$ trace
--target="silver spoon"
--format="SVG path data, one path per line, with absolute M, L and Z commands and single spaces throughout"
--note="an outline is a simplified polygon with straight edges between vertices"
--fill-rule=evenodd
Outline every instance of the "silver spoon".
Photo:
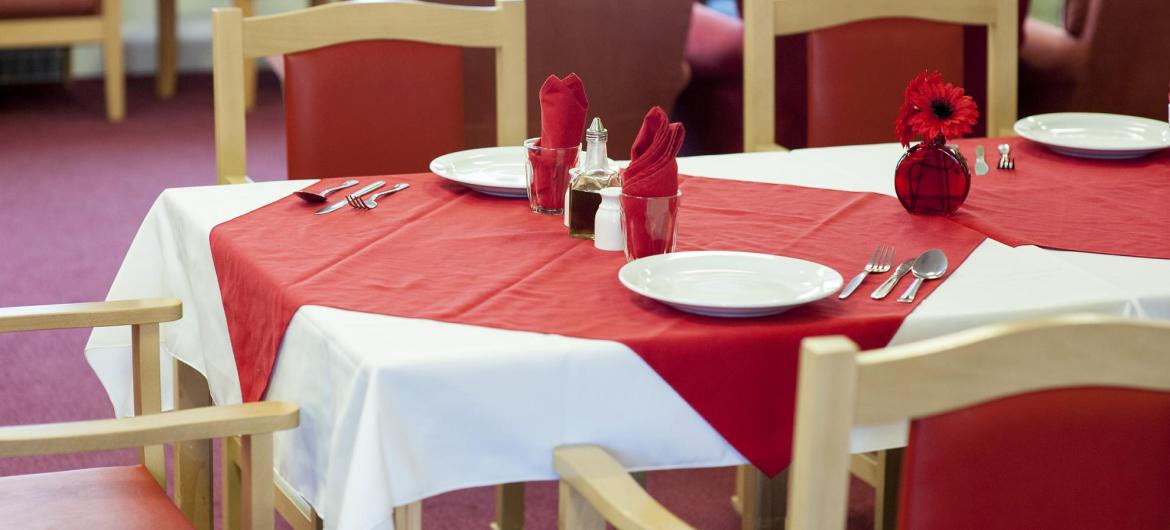
M 932 249 L 919 256 L 915 261 L 911 269 L 915 279 L 911 285 L 897 300 L 898 302 L 909 303 L 913 301 L 924 280 L 939 278 L 945 274 L 948 266 L 946 255 L 940 250 Z
M 302 190 L 294 192 L 296 196 L 309 203 L 317 203 L 324 202 L 331 193 L 357 185 L 359 181 L 355 179 L 343 181 L 340 185 L 326 189 L 318 193 L 311 192 Z

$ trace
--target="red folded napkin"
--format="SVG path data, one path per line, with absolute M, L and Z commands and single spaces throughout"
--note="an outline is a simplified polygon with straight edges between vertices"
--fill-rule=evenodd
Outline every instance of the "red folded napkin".
M 647 114 L 631 149 L 631 162 L 623 174 L 622 179 L 623 194 L 646 197 L 664 197 L 676 195 L 678 191 L 678 171 L 676 157 L 682 146 L 685 135 L 685 129 L 681 123 L 669 123 L 669 119 L 662 108 L 655 106 Z
M 563 148 L 579 145 L 585 126 L 585 122 L 589 105 L 582 81 L 574 72 L 562 79 L 550 74 L 541 87 L 539 96 L 541 109 L 541 129 L 540 146 L 554 148 Z

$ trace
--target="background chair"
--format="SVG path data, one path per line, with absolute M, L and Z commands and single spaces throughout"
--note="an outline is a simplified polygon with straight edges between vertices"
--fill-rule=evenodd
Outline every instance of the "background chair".
M 171 99 L 177 89 L 178 73 L 177 0 L 158 0 L 158 68 L 156 74 L 156 96 L 162 99 Z M 249 110 L 254 106 L 256 90 L 256 67 L 254 61 L 247 61 L 245 68 L 246 106 Z M 233 0 L 234 5 L 242 10 L 245 17 L 253 16 L 254 12 L 254 0 Z M 309 5 L 313 6 L 325 4 L 327 0 L 309 0 Z
M 987 47 L 987 27 L 965 26 L 899 18 L 855 22 L 825 30 L 789 35 L 775 38 L 775 143 L 791 148 L 892 141 L 891 126 L 907 81 L 927 67 L 942 71 L 950 81 L 964 86 L 980 107 L 986 111 Z M 689 126 L 684 152 L 698 154 L 743 151 L 743 20 L 696 4 L 688 39 L 686 56 L 692 72 L 692 81 L 680 96 L 673 117 Z M 869 89 L 861 94 L 851 94 L 856 104 L 826 97 L 814 98 L 814 92 L 822 90 L 825 79 L 848 90 Z M 1030 0 L 1017 0 L 1021 24 L 1030 6 Z M 975 136 L 987 133 L 983 119 L 976 125 Z
M 123 47 L 121 32 L 121 0 L 0 0 L 0 48 L 14 48 L 60 46 L 70 46 L 83 43 L 100 43 L 102 47 L 104 69 L 106 108 L 107 118 L 112 122 L 119 122 L 125 117 L 125 89 Z
M 1058 27 L 1030 18 L 1025 26 L 1029 36 L 1020 53 L 1021 115 L 1051 112 L 1072 111 L 1105 112 L 1144 116 L 1161 120 L 1167 119 L 1164 95 L 1168 78 L 1165 58 L 1170 56 L 1170 3 L 1160 0 L 1129 0 L 1125 2 L 1097 0 L 1065 0 L 1063 27 Z
M 1170 325 L 1090 316 L 1074 316 L 983 328 L 923 342 L 860 354 L 856 345 L 842 336 L 805 340 L 802 351 L 789 508 L 789 528 L 827 530 L 845 528 L 850 429 L 854 426 L 913 420 L 904 457 L 899 528 L 905 530 L 934 528 L 1031 529 L 1164 528 L 1170 525 L 1170 507 L 1163 501 L 1170 492 L 1170 459 L 1165 455 L 1170 435 Z
M 8 308 L 0 309 L 0 333 L 24 331 L 128 325 L 132 327 L 135 416 L 130 418 L 65 423 L 0 427 L 0 457 L 84 452 L 139 447 L 138 466 L 87 469 L 0 478 L 0 497 L 3 501 L 5 525 L 15 528 L 75 528 L 134 530 L 195 528 L 191 520 L 167 497 L 163 444 L 218 438 L 234 435 L 243 437 L 246 464 L 242 478 L 246 495 L 234 504 L 239 507 L 245 529 L 273 528 L 272 477 L 272 432 L 296 427 L 299 409 L 293 404 L 278 402 L 199 408 L 161 414 L 159 323 L 177 320 L 182 315 L 179 300 L 156 299 Z M 182 487 L 176 477 L 176 491 Z
M 857 4 L 842 0 L 819 1 L 799 0 L 745 0 L 744 9 L 744 147 L 747 151 L 776 148 L 776 72 L 775 37 L 811 33 L 807 44 L 808 76 L 808 145 L 863 143 L 873 131 L 885 129 L 884 140 L 893 140 L 892 124 L 907 82 L 924 69 L 940 70 L 950 81 L 964 84 L 961 55 L 956 62 L 946 62 L 947 51 L 962 49 L 962 27 L 950 29 L 923 21 L 987 26 L 987 98 L 980 114 L 989 135 L 1009 134 L 1016 118 L 1018 7 L 1016 0 L 959 0 L 934 4 L 910 1 Z M 863 33 L 851 28 L 852 23 L 876 19 L 884 19 L 880 38 L 875 25 Z
M 493 8 L 454 7 L 418 2 L 332 4 L 284 14 L 244 19 L 239 9 L 217 9 L 213 17 L 217 174 L 221 183 L 242 183 L 246 176 L 244 59 L 285 54 L 285 105 L 290 178 L 312 178 L 424 171 L 432 157 L 464 148 L 463 79 L 460 45 L 496 49 L 497 137 L 499 144 L 518 145 L 525 137 L 526 118 L 524 4 L 521 0 L 499 0 Z

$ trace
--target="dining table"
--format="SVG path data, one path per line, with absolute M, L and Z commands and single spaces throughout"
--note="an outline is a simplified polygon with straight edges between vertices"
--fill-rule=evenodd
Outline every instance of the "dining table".
M 301 427 L 275 436 L 275 470 L 279 481 L 323 518 L 326 529 L 393 528 L 395 509 L 447 492 L 479 486 L 557 479 L 551 456 L 555 446 L 578 443 L 601 444 L 631 471 L 736 466 L 750 462 L 641 357 L 620 341 L 304 305 L 295 312 L 281 338 L 264 399 L 295 401 L 301 408 Z M 1054 249 L 985 237 L 900 323 L 888 344 L 903 344 L 988 324 L 1048 315 L 1085 312 L 1141 319 L 1170 319 L 1170 260 Z M 215 404 L 240 403 L 244 398 L 210 239 L 214 228 L 312 185 L 313 181 L 268 181 L 239 185 L 165 189 L 143 221 L 110 288 L 108 299 L 173 296 L 184 301 L 184 318 L 161 328 L 162 355 L 202 374 Z M 895 196 L 893 170 L 904 150 L 899 144 L 877 144 L 678 158 L 679 173 L 707 178 Z M 130 336 L 125 329 L 94 329 L 85 350 L 119 417 L 133 414 Z M 906 443 L 907 423 L 856 427 L 850 447 L 857 453 L 900 447 Z M 831 249 L 856 263 L 856 270 L 839 270 L 846 279 L 861 270 L 875 244 L 899 245 L 899 241 L 872 241 L 864 247 Z M 1025 179 L 1024 175 L 993 169 L 986 175 L 971 176 L 973 191 L 996 179 Z M 874 307 L 898 302 L 868 300 L 868 294 L 883 278 L 875 275 L 855 295 Z M 379 210 L 411 202 L 411 189 L 380 202 Z M 172 406 L 173 373 L 163 371 L 164 407 Z M 499 252 L 523 252 L 523 238 L 500 245 Z M 1020 168 L 1032 163 L 1025 149 L 1016 156 Z M 972 140 L 993 151 L 1000 140 Z M 515 208 L 528 209 L 527 200 L 515 198 Z M 785 315 L 778 315 L 773 325 L 785 326 Z M 914 256 L 899 254 L 894 264 Z M 1126 179 L 1122 173 L 1100 177 Z

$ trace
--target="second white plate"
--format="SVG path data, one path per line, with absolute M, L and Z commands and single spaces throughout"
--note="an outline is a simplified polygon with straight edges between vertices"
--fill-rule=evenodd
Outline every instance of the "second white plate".
M 632 261 L 621 268 L 618 275 L 623 285 L 634 292 L 687 312 L 716 317 L 752 317 L 776 314 L 830 296 L 841 288 L 844 280 L 839 273 L 824 265 L 800 259 L 757 253 L 723 251 L 696 251 L 657 255 Z
M 519 146 L 472 149 L 446 154 L 436 158 L 430 164 L 430 171 L 439 176 L 466 186 L 476 191 L 491 195 L 506 197 L 527 197 L 524 148 Z
M 1096 113 L 1053 113 L 1027 117 L 1016 122 L 1014 129 L 1020 136 L 1046 146 L 1056 152 L 1075 157 L 1102 159 L 1124 159 L 1141 157 L 1163 149 L 1170 148 L 1170 126 L 1167 122 L 1141 117 Z

